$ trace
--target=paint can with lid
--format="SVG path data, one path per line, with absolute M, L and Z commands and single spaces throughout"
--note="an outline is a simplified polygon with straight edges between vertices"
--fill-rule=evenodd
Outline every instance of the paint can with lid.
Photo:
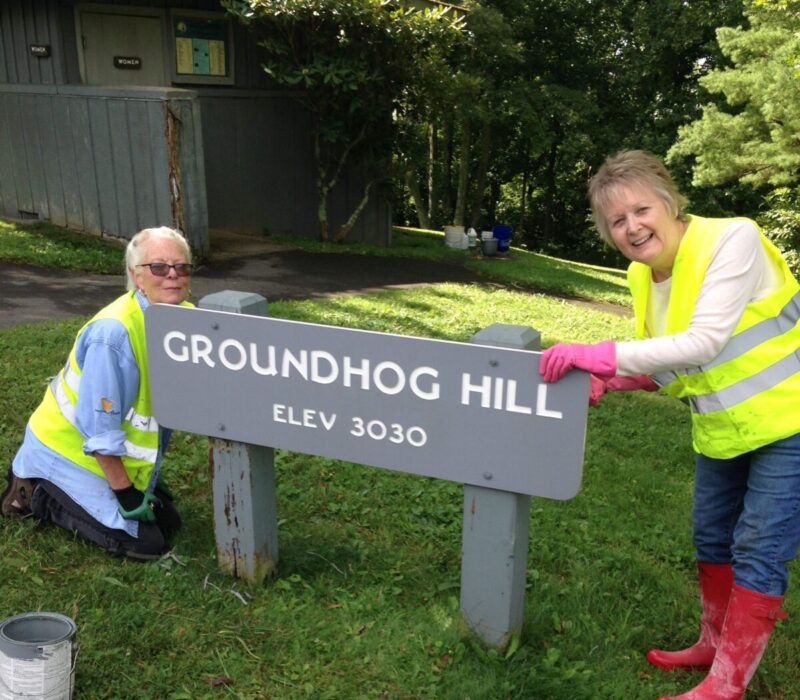
M 40 612 L 30 612 L 8 618 L 0 622 L 0 700 L 71 700 L 74 688 L 75 663 L 77 658 L 76 625 L 72 619 L 58 613 Z

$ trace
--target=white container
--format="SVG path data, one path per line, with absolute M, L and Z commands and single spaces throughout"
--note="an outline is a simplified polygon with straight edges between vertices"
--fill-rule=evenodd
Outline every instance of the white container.
M 57 613 L 31 612 L 8 618 L 0 623 L 0 700 L 72 700 L 74 685 L 75 663 L 78 649 L 75 639 L 76 627 L 73 620 Z
M 482 231 L 481 234 L 481 240 L 489 240 L 494 238 L 493 231 Z
M 445 239 L 445 244 L 449 247 L 456 249 L 467 249 L 469 244 L 467 234 L 463 233 L 457 236 L 455 235 Z
M 445 239 L 445 243 L 451 247 L 459 248 L 461 244 L 461 241 L 465 234 L 463 226 L 445 226 L 444 229 Z
M 445 242 L 447 246 L 456 249 L 465 249 L 467 246 L 467 238 L 464 226 L 447 225 L 449 226 L 444 226 Z
M 446 238 L 449 234 L 450 235 L 454 236 L 462 234 L 465 232 L 464 226 L 447 225 L 443 227 Z

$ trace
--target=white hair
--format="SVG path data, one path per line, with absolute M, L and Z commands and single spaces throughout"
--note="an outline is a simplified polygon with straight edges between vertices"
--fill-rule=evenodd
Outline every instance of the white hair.
M 191 250 L 184 236 L 177 230 L 165 226 L 153 228 L 146 228 L 135 234 L 126 247 L 125 258 L 125 263 L 127 278 L 127 290 L 136 290 L 136 285 L 133 275 L 133 269 L 143 261 L 145 256 L 145 244 L 151 240 L 170 240 L 176 243 L 185 254 L 187 263 L 191 263 Z

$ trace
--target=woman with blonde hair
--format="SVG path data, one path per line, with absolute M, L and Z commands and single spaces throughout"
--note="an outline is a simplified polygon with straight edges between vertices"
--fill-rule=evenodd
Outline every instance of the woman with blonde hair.
M 628 273 L 636 324 L 636 340 L 624 342 L 605 341 L 594 345 L 558 344 L 542 353 L 540 372 L 547 383 L 557 381 L 572 367 L 591 373 L 590 403 L 597 403 L 606 391 L 659 388 L 690 403 L 693 447 L 697 454 L 693 511 L 693 540 L 696 550 L 702 612 L 698 642 L 682 651 L 650 650 L 646 659 L 659 669 L 708 668 L 708 676 L 693 689 L 672 700 L 734 700 L 742 698 L 766 648 L 777 619 L 787 616 L 781 609 L 788 583 L 787 564 L 796 557 L 800 538 L 800 287 L 780 253 L 751 220 L 744 218 L 705 218 L 685 213 L 685 202 L 659 158 L 642 151 L 625 151 L 608 158 L 589 183 L 589 196 L 595 223 L 603 239 L 631 260 Z

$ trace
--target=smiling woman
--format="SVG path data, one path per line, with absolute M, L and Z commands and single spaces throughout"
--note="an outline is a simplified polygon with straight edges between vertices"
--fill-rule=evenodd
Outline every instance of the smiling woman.
M 692 410 L 692 439 L 697 454 L 693 525 L 703 610 L 700 638 L 694 646 L 675 652 L 652 649 L 646 657 L 658 669 L 710 668 L 708 677 L 694 689 L 678 697 L 684 700 L 741 698 L 764 653 L 776 619 L 786 616 L 781 607 L 788 584 L 787 563 L 795 558 L 800 544 L 800 412 L 796 409 L 800 386 L 800 287 L 780 253 L 750 219 L 711 219 L 683 213 L 685 202 L 658 158 L 641 151 L 625 151 L 607 159 L 590 182 L 589 193 L 595 223 L 603 238 L 629 258 L 628 280 L 634 302 L 637 341 L 616 343 L 609 340 L 595 345 L 561 344 L 545 351 L 539 368 L 546 381 L 557 381 L 573 367 L 592 373 L 590 403 L 597 403 L 606 391 L 662 388 L 670 395 L 688 400 Z
M 669 278 L 681 240 L 689 223 L 669 212 L 668 205 L 648 186 L 621 186 L 616 188 L 615 193 L 602 214 L 614 245 L 627 259 L 645 264 L 651 268 L 654 281 L 661 282 Z

